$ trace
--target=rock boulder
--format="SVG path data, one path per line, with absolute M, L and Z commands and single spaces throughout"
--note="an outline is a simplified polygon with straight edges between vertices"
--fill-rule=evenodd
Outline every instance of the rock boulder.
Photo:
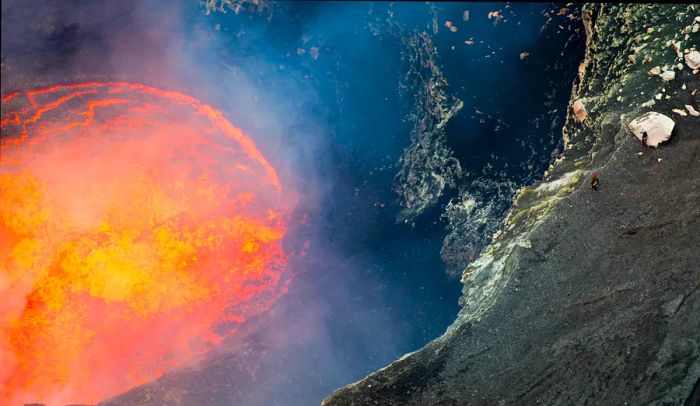
M 700 52 L 693 50 L 685 55 L 685 60 L 687 65 L 692 69 L 696 69 L 700 68 Z
M 628 127 L 632 132 L 641 142 L 643 133 L 646 130 L 648 137 L 646 145 L 656 147 L 661 143 L 667 141 L 670 137 L 675 125 L 674 120 L 662 114 L 655 112 L 648 112 L 635 119 L 629 123 Z
M 580 100 L 576 100 L 573 104 L 573 112 L 575 119 L 579 122 L 581 122 L 585 120 L 588 116 L 586 109 L 584 105 Z

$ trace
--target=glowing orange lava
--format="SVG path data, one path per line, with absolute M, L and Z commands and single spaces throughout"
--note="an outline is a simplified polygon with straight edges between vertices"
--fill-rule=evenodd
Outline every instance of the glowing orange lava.
M 267 310 L 285 290 L 283 271 L 287 262 L 281 245 L 286 229 L 280 182 L 276 173 L 251 140 L 213 108 L 186 95 L 130 83 L 84 83 L 11 94 L 2 98 L 0 169 L 0 404 L 95 402 L 155 378 L 218 343 L 249 317 Z

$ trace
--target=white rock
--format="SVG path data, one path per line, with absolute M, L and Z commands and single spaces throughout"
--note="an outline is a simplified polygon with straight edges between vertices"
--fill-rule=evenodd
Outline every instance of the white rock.
M 696 24 L 698 23 L 694 24 L 693 23 L 692 29 L 692 33 L 695 33 L 699 31 L 700 29 L 700 24 Z
M 697 50 L 693 50 L 684 56 L 686 64 L 692 69 L 696 69 L 700 68 L 700 54 Z
M 681 43 L 679 42 L 673 42 L 672 44 L 675 52 L 678 58 L 680 58 L 684 55 L 683 54 L 681 50 Z
M 675 72 L 673 71 L 665 71 L 660 75 L 661 79 L 665 82 L 671 81 L 671 80 L 675 79 Z
M 649 70 L 647 74 L 650 76 L 655 76 L 660 74 L 661 72 L 661 68 L 658 66 L 655 67 Z
M 645 130 L 648 136 L 646 145 L 656 147 L 661 143 L 667 141 L 670 137 L 676 123 L 671 118 L 656 112 L 648 112 L 630 122 L 627 127 L 641 142 L 643 133 Z
M 686 90 L 686 84 L 684 83 L 681 88 L 682 90 Z
M 676 108 L 677 109 L 672 109 L 672 113 L 673 112 L 683 117 L 687 116 L 687 114 L 685 110 L 678 109 Z
M 661 99 L 663 95 L 660 93 L 655 96 L 655 97 L 657 100 L 661 100 Z
M 686 111 L 687 109 L 691 116 L 696 116 L 694 117 L 700 116 L 700 112 L 699 112 L 696 110 L 690 105 L 685 105 Z

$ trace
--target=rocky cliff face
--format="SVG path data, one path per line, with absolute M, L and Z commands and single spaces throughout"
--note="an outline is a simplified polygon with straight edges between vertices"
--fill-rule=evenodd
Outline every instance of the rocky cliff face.
M 700 77 L 693 61 L 700 39 L 700 6 L 616 5 L 586 5 L 583 12 L 587 33 L 587 51 L 573 90 L 569 116 L 563 134 L 566 147 L 539 184 L 520 190 L 502 232 L 463 273 L 464 291 L 460 316 L 443 336 L 364 379 L 334 392 L 323 405 L 560 404 L 698 404 L 700 400 L 700 203 L 700 118 L 693 113 L 700 109 Z M 670 117 L 675 123 L 671 139 L 657 148 L 644 147 L 628 128 L 629 123 L 651 110 Z M 599 172 L 599 191 L 590 189 L 591 172 Z

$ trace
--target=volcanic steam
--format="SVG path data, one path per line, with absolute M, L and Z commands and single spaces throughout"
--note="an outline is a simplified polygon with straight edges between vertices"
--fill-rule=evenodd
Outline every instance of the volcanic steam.
M 219 111 L 187 95 L 129 83 L 84 83 L 11 94 L 2 98 L 0 173 L 0 403 L 43 402 L 94 402 L 155 378 L 215 346 L 249 317 L 265 312 L 285 290 L 283 243 L 286 213 L 279 177 L 248 136 L 228 122 Z

